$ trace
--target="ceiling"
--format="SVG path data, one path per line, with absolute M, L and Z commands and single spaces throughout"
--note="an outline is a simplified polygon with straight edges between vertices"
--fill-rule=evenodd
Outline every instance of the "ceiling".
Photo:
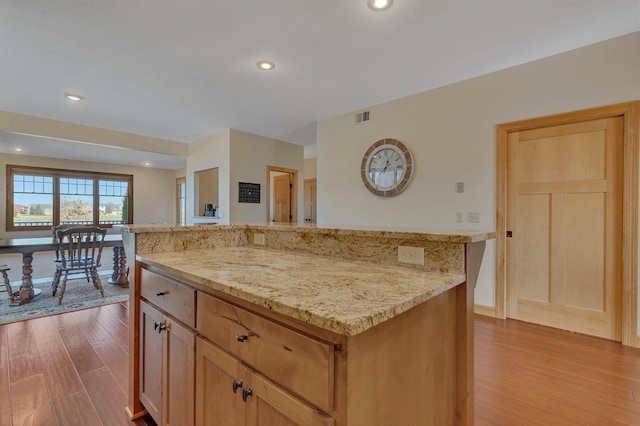
M 308 146 L 315 144 L 316 121 L 534 60 L 640 30 L 640 0 L 397 0 L 385 12 L 373 12 L 364 0 L 133 0 L 72 1 L 6 0 L 0 1 L 0 110 L 186 143 L 230 128 Z M 184 158 L 146 151 L 126 152 L 112 147 L 0 132 L 0 152 L 12 153 L 15 146 L 22 145 L 25 154 L 137 165 L 150 160 L 154 167 L 173 168 L 184 167 Z M 261 71 L 255 63 L 264 58 L 276 64 L 272 71 Z M 74 103 L 63 98 L 67 93 L 81 95 L 85 100 Z

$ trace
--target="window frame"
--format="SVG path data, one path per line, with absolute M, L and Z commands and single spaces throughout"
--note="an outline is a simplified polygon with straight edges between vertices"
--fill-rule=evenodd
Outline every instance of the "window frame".
M 93 225 L 105 228 L 111 228 L 113 224 L 99 224 L 100 211 L 99 206 L 100 199 L 99 186 L 99 180 L 112 180 L 128 183 L 128 201 L 127 224 L 133 223 L 133 213 L 134 209 L 133 196 L 133 174 L 124 174 L 88 171 L 39 167 L 14 165 L 6 165 L 6 231 L 21 231 L 50 230 L 52 225 L 38 226 L 16 226 L 13 219 L 14 203 L 14 175 L 25 175 L 53 177 L 53 188 L 52 201 L 53 215 L 52 219 L 54 227 L 60 223 L 60 178 L 70 178 L 89 179 L 93 181 Z

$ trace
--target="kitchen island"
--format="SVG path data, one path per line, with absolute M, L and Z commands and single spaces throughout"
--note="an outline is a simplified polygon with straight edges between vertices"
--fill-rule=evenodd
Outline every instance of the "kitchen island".
M 130 226 L 122 230 L 127 252 L 136 253 L 136 264 L 131 291 L 130 410 L 132 418 L 148 410 L 160 424 L 299 424 L 304 425 L 473 424 L 473 291 L 486 241 L 495 235 L 483 232 L 322 228 L 301 226 L 246 225 L 174 227 Z M 424 249 L 423 264 L 398 264 L 398 245 Z

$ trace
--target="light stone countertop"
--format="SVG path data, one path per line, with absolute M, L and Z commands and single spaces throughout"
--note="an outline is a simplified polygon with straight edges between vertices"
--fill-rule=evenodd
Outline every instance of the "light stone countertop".
M 167 272 L 177 278 L 191 281 L 296 319 L 342 335 L 356 335 L 452 288 L 465 281 L 465 275 L 460 273 L 426 272 L 365 262 L 351 261 L 293 252 L 245 247 L 228 247 L 224 248 L 190 250 L 138 255 L 136 259 Z
M 329 236 L 333 235 L 346 236 L 360 236 L 386 238 L 414 238 L 427 241 L 435 241 L 459 243 L 468 243 L 488 240 L 496 237 L 495 231 L 464 230 L 458 229 L 441 229 L 394 227 L 375 227 L 371 226 L 363 227 L 336 225 L 325 225 L 319 226 L 315 224 L 257 223 L 253 224 L 232 224 L 228 225 L 208 224 L 187 225 L 187 226 L 164 224 L 140 224 L 114 225 L 113 229 L 119 232 L 136 234 L 155 233 L 201 231 L 230 230 L 244 230 L 282 232 L 292 231 Z

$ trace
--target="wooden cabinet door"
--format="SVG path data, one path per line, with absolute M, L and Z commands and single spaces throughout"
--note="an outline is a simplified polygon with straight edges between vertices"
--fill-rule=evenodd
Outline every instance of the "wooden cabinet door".
M 196 424 L 200 426 L 244 426 L 246 406 L 242 399 L 242 392 L 248 384 L 248 379 L 246 371 L 235 358 L 201 338 L 197 338 L 196 351 Z M 232 385 L 237 382 L 236 393 Z
M 195 336 L 191 331 L 170 318 L 165 316 L 164 321 L 166 328 L 162 333 L 164 341 L 163 358 L 164 381 L 163 385 L 164 395 L 163 399 L 164 415 L 164 425 L 185 426 L 192 426 L 194 422 L 195 384 Z
M 258 374 L 252 374 L 250 384 L 251 394 L 247 399 L 247 426 L 334 426 L 334 420 L 285 392 Z
M 140 303 L 140 338 L 139 342 L 140 346 L 140 372 L 139 376 L 140 382 L 140 400 L 147 410 L 157 423 L 161 424 L 162 408 L 162 383 L 163 361 L 163 348 L 162 335 L 157 331 L 163 319 L 161 313 L 150 305 L 142 301 Z

